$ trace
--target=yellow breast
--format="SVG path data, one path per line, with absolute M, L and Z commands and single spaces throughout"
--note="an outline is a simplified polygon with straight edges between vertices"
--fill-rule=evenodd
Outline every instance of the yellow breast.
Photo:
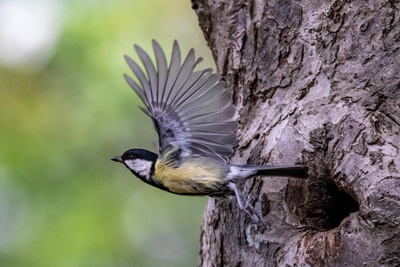
M 208 195 L 214 191 L 218 191 L 225 183 L 224 179 L 225 177 L 225 166 L 214 160 L 206 158 L 188 158 L 177 168 L 172 167 L 167 163 L 162 160 L 157 161 L 155 165 L 155 170 L 153 175 L 153 179 L 161 183 L 169 190 L 174 193 L 181 194 Z

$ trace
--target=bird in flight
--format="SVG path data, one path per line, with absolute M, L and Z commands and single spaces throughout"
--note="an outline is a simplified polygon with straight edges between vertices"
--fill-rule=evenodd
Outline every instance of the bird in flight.
M 152 120 L 159 137 L 159 153 L 137 148 L 129 149 L 120 156 L 115 156 L 112 160 L 123 164 L 137 177 L 144 182 L 168 192 L 180 195 L 224 197 L 232 195 L 236 197 L 239 208 L 245 211 L 248 215 L 252 216 L 248 209 L 257 215 L 258 219 L 262 219 L 250 204 L 245 203 L 237 187 L 237 183 L 244 181 L 255 176 L 275 176 L 307 178 L 307 167 L 300 165 L 232 165 L 228 163 L 228 159 L 233 153 L 233 147 L 237 142 L 235 131 L 238 125 L 234 119 L 235 109 L 232 103 L 232 93 L 226 89 L 221 77 L 210 69 L 195 70 L 196 66 L 201 62 L 202 58 L 196 59 L 192 48 L 182 62 L 180 49 L 176 40 L 173 44 L 171 59 L 169 65 L 163 51 L 157 41 L 152 42 L 155 58 L 155 64 L 144 50 L 136 45 L 134 47 L 143 65 L 143 69 L 131 58 L 125 55 L 125 60 L 136 77 L 136 81 L 126 74 L 124 76 L 127 82 L 143 102 L 145 107 L 140 107 Z

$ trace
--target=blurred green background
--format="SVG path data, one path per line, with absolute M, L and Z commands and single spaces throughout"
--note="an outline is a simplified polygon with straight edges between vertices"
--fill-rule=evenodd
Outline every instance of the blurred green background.
M 189 0 L 170 1 L 126 0 L 105 1 L 101 0 L 0 0 L 0 266 L 197 266 L 200 228 L 206 198 L 177 196 L 152 188 L 134 177 L 126 168 L 110 160 L 111 156 L 119 155 L 128 148 L 139 147 L 154 150 L 157 139 L 150 120 L 138 108 L 139 100 L 123 79 L 122 73 L 130 72 L 123 59 L 123 53 L 137 59 L 131 44 L 136 43 L 151 53 L 151 40 L 157 38 L 169 57 L 174 39 L 178 40 L 185 54 L 193 46 L 197 55 L 206 57 L 201 67 L 214 67 L 210 52 L 205 42 Z

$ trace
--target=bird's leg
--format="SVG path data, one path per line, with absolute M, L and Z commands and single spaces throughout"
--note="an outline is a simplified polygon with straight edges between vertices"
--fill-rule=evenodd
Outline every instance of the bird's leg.
M 238 189 L 236 183 L 230 182 L 229 187 L 234 191 L 236 199 L 240 209 L 246 213 L 254 223 L 258 224 L 262 226 L 267 229 L 271 228 L 270 227 L 268 223 L 266 222 L 261 213 L 254 208 L 249 202 L 250 202 L 250 200 L 246 201 L 246 203 L 244 206 L 243 203 L 242 198 Z

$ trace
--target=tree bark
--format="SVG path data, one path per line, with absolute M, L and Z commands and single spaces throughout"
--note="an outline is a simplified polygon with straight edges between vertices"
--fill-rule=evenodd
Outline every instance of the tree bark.
M 247 181 L 241 189 L 255 207 L 263 212 L 266 221 L 272 226 L 272 230 L 266 230 L 252 223 L 238 207 L 234 199 L 218 199 L 210 198 L 205 212 L 201 238 L 200 266 L 400 266 L 400 158 L 399 154 L 400 136 L 400 5 L 398 0 L 384 1 L 328 1 L 318 0 L 294 1 L 290 0 L 246 1 L 192 0 L 192 6 L 199 18 L 199 22 L 216 61 L 218 71 L 226 80 L 227 87 L 234 92 L 234 102 L 237 108 L 240 126 L 238 130 L 239 144 L 231 162 L 241 164 L 307 164 L 310 169 L 310 177 L 306 181 L 289 178 L 257 178 Z

